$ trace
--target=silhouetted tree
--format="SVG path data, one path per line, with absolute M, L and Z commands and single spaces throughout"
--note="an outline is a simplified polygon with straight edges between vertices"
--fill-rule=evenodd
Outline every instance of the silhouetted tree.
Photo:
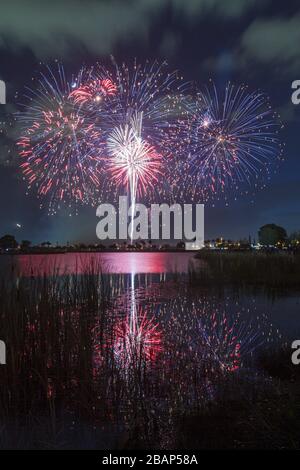
M 22 240 L 21 243 L 21 249 L 24 250 L 28 249 L 31 245 L 32 242 L 29 240 Z
M 8 235 L 4 235 L 1 239 L 0 237 L 0 248 L 5 249 L 13 249 L 17 248 L 18 244 L 14 236 L 12 235 L 6 234 Z
M 291 233 L 289 237 L 289 241 L 291 245 L 299 245 L 300 243 L 300 231 L 296 231 L 296 232 Z
M 180 250 L 184 250 L 185 248 L 185 242 L 181 241 L 177 243 L 176 248 Z
M 259 243 L 266 246 L 271 245 L 276 245 L 276 243 L 285 241 L 287 237 L 287 235 L 286 230 L 282 227 L 275 224 L 267 224 L 261 227 L 260 228 L 258 234 L 259 239 Z

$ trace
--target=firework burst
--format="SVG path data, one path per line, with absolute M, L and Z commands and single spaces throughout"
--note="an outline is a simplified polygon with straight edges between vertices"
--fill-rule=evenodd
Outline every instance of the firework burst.
M 111 158 L 107 160 L 108 164 L 108 184 L 119 191 L 123 181 L 123 187 L 129 187 L 133 204 L 136 194 L 145 199 L 151 200 L 157 192 L 158 185 L 156 183 L 160 179 L 159 190 L 160 196 L 165 195 L 171 191 L 168 176 L 171 172 L 179 149 L 178 141 L 174 138 L 180 131 L 179 121 L 188 113 L 185 103 L 185 91 L 189 88 L 177 72 L 169 73 L 166 63 L 148 62 L 143 66 L 135 63 L 131 66 L 123 63 L 120 67 L 114 60 L 112 72 L 99 66 L 96 73 L 98 77 L 108 76 L 111 82 L 116 85 L 117 91 L 115 95 L 108 98 L 111 111 L 109 118 L 111 131 L 108 136 L 108 152 Z M 111 170 L 113 174 L 112 183 L 110 179 Z M 163 170 L 164 178 L 159 179 Z
M 187 159 L 183 165 L 190 181 L 190 186 L 195 193 L 199 192 L 204 199 L 212 197 L 219 197 L 221 193 L 225 194 L 231 189 L 249 188 L 252 182 L 255 188 L 269 177 L 271 167 L 282 158 L 282 146 L 278 139 L 278 133 L 281 125 L 276 114 L 271 108 L 265 95 L 259 92 L 248 92 L 247 87 L 228 84 L 223 95 L 218 91 L 215 85 L 206 88 L 204 92 L 199 93 L 192 107 L 189 121 L 185 131 L 186 142 L 189 149 Z
M 162 173 L 161 167 L 162 165 L 162 157 L 156 150 L 156 149 L 141 137 L 141 132 L 142 114 L 132 117 L 129 124 L 115 128 L 109 136 L 107 142 L 108 151 L 110 156 L 108 163 L 108 167 L 112 177 L 118 187 L 129 187 L 132 199 L 135 199 L 137 194 L 144 194 L 157 183 L 159 177 Z
M 267 315 L 258 313 L 255 304 L 249 309 L 229 299 L 220 301 L 213 297 L 209 298 L 204 297 L 200 299 L 187 297 L 183 294 L 179 295 L 177 290 L 176 298 L 161 306 L 159 315 L 163 324 L 165 349 L 168 349 L 168 340 L 171 345 L 176 337 L 178 352 L 181 358 L 197 360 L 200 368 L 206 376 L 212 377 L 218 372 L 223 373 L 234 372 L 242 368 L 246 365 L 251 365 L 252 360 L 257 354 L 260 349 L 265 347 L 268 342 L 274 342 L 280 339 L 280 334 L 271 322 Z
M 82 68 L 72 81 L 68 82 L 60 65 L 54 73 L 48 68 L 47 74 L 41 74 L 36 90 L 30 90 L 27 96 L 29 103 L 19 117 L 23 130 L 17 143 L 21 159 L 21 169 L 30 189 L 35 189 L 43 204 L 48 203 L 50 213 L 55 213 L 61 206 L 76 207 L 80 203 L 97 204 L 103 194 L 117 195 L 123 190 L 129 193 L 133 214 L 137 197 L 151 202 L 159 192 L 160 198 L 170 201 L 191 199 L 201 203 L 223 198 L 227 200 L 231 191 L 249 192 L 265 185 L 265 181 L 269 178 L 271 166 L 281 159 L 283 148 L 278 139 L 279 121 L 269 105 L 264 94 L 257 92 L 249 93 L 246 87 L 227 84 L 224 94 L 220 94 L 214 84 L 194 96 L 189 85 L 184 82 L 177 72 L 169 73 L 165 63 L 148 62 L 143 66 L 135 62 L 130 66 L 123 63 L 120 67 L 113 59 L 113 67 L 109 70 L 99 64 L 90 68 Z
M 88 104 L 93 105 L 96 103 L 102 103 L 105 98 L 115 96 L 117 89 L 116 85 L 109 79 L 105 78 L 94 78 L 88 77 L 84 80 L 81 79 L 81 83 L 77 86 L 76 82 L 74 88 L 70 93 L 69 97 L 75 101 L 73 103 L 83 105 Z
M 71 209 L 79 203 L 90 203 L 94 201 L 97 193 L 101 187 L 100 174 L 101 131 L 97 122 L 79 107 L 74 104 L 74 96 L 71 91 L 71 85 L 67 81 L 62 67 L 58 65 L 57 74 L 48 69 L 47 75 L 42 74 L 39 80 L 39 85 L 36 91 L 29 89 L 29 104 L 22 113 L 18 116 L 23 128 L 22 135 L 17 143 L 21 160 L 21 169 L 30 189 L 35 189 L 39 197 L 45 199 L 49 206 L 49 213 L 53 214 L 62 206 L 67 206 Z
M 149 317 L 146 311 L 139 305 L 133 313 L 131 309 L 125 317 L 120 317 L 114 320 L 110 331 L 104 333 L 104 346 L 101 350 L 99 339 L 101 336 L 101 329 L 97 328 L 93 330 L 95 340 L 94 350 L 96 363 L 100 365 L 106 355 L 109 355 L 119 368 L 127 375 L 131 369 L 142 364 L 144 365 L 153 363 L 162 351 L 162 332 L 154 317 Z
M 143 129 L 147 138 L 147 133 L 151 134 L 151 138 L 156 138 L 159 142 L 162 129 L 169 129 L 176 120 L 186 112 L 185 103 L 185 93 L 188 89 L 187 84 L 183 82 L 183 78 L 176 72 L 169 73 L 166 62 L 160 64 L 156 61 L 152 63 L 148 62 L 143 66 L 134 62 L 132 66 L 128 65 L 124 63 L 120 66 L 113 60 L 114 67 L 112 72 L 99 66 L 96 73 L 98 77 L 108 76 L 111 82 L 115 84 L 117 91 L 111 101 L 114 107 L 114 112 L 111 119 L 124 123 L 130 119 L 133 113 L 141 113 L 143 116 Z

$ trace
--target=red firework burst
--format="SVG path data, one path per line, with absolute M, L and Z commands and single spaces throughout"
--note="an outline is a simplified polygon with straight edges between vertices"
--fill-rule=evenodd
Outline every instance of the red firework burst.
M 68 96 L 73 99 L 75 104 L 83 105 L 82 104 L 97 102 L 101 102 L 103 98 L 110 97 L 115 95 L 117 91 L 117 86 L 109 79 L 92 79 L 86 83 L 82 84 L 77 88 L 72 91 Z

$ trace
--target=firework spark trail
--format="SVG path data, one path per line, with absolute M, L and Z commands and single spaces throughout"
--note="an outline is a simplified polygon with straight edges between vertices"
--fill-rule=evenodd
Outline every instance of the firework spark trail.
M 113 70 L 110 71 L 100 66 L 94 77 L 106 75 L 117 87 L 118 93 L 108 98 L 111 111 L 109 119 L 112 130 L 107 139 L 109 151 L 119 141 L 123 140 L 123 148 L 127 147 L 127 152 L 121 151 L 119 155 L 123 157 L 124 162 L 130 160 L 129 149 L 139 167 L 131 174 L 132 200 L 134 204 L 137 196 L 150 201 L 158 191 L 157 179 L 160 179 L 159 191 L 160 195 L 166 194 L 170 195 L 172 189 L 168 183 L 168 178 L 167 174 L 171 174 L 173 162 L 178 151 L 177 144 L 175 138 L 170 139 L 170 134 L 174 135 L 180 131 L 179 121 L 187 112 L 185 105 L 185 92 L 187 86 L 177 72 L 169 73 L 167 69 L 166 63 L 148 62 L 144 65 L 135 63 L 118 65 L 113 59 Z M 113 182 L 117 182 L 118 191 L 124 182 L 122 171 L 117 172 L 113 167 L 112 160 L 108 160 L 108 179 L 113 171 Z M 162 171 L 158 174 L 158 166 L 164 170 L 165 178 L 160 178 Z M 121 170 L 120 161 L 117 169 Z M 138 154 L 141 158 L 138 163 Z
M 133 239 L 133 221 L 135 210 L 137 193 L 142 194 L 146 192 L 157 183 L 159 177 L 162 173 L 161 167 L 162 165 L 162 159 L 161 155 L 157 153 L 154 147 L 150 145 L 141 137 L 142 129 L 142 122 L 143 116 L 141 112 L 133 115 L 129 123 L 114 129 L 108 138 L 107 143 L 108 151 L 111 158 L 108 161 L 108 166 L 112 177 L 116 182 L 117 186 L 122 187 L 129 187 L 131 206 L 131 214 L 132 218 L 131 227 L 131 243 Z

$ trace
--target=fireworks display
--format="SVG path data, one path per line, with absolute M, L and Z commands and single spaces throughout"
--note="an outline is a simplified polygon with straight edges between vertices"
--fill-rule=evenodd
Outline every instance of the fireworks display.
M 114 96 L 117 91 L 116 85 L 110 80 L 105 78 L 101 79 L 89 79 L 84 83 L 77 87 L 72 91 L 69 95 L 70 98 L 73 98 L 75 103 L 80 105 L 84 104 L 89 103 L 89 104 L 100 103 L 108 96 Z
M 282 158 L 282 149 L 278 136 L 281 125 L 276 114 L 271 108 L 265 95 L 260 92 L 249 92 L 245 86 L 237 87 L 228 83 L 224 92 L 220 92 L 214 84 L 206 87 L 205 91 L 198 93 L 189 117 L 189 123 L 184 123 L 186 137 L 189 149 L 187 161 L 187 173 L 195 192 L 199 191 L 205 199 L 209 197 L 218 197 L 222 193 L 226 194 L 231 189 L 236 191 L 242 188 L 250 188 L 251 184 L 255 187 L 263 183 L 265 178 L 269 175 L 271 166 L 275 164 Z
M 158 183 L 159 176 L 161 175 L 162 157 L 157 152 L 154 147 L 141 137 L 142 113 L 132 116 L 129 124 L 115 128 L 109 136 L 107 142 L 108 152 L 110 156 L 108 160 L 108 166 L 112 180 L 118 188 L 129 188 L 132 210 L 132 214 L 134 214 L 137 194 L 144 195 Z
M 168 176 L 172 173 L 178 152 L 177 142 L 174 136 L 180 132 L 179 120 L 185 117 L 188 111 L 185 103 L 187 86 L 177 72 L 169 72 L 166 63 L 148 62 L 144 65 L 140 65 L 135 62 L 130 65 L 123 63 L 120 67 L 114 60 L 112 69 L 108 70 L 100 66 L 95 71 L 96 76 L 101 77 L 105 75 L 117 86 L 117 93 L 109 100 L 111 111 L 109 118 L 111 130 L 107 137 L 108 155 L 108 169 L 106 181 L 109 191 L 119 192 L 128 190 L 132 207 L 134 208 L 137 196 L 153 203 L 158 196 L 163 197 L 170 197 L 172 190 Z
M 100 161 L 99 152 L 99 141 L 101 137 L 101 132 L 96 122 L 89 118 L 79 107 L 75 106 L 71 97 L 70 86 L 65 77 L 64 70 L 58 66 L 58 78 L 49 70 L 48 76 L 42 74 L 37 91 L 30 91 L 30 103 L 26 110 L 20 117 L 24 130 L 17 144 L 20 150 L 21 161 L 20 165 L 24 176 L 27 180 L 29 189 L 35 188 L 39 197 L 45 198 L 49 204 L 49 213 L 54 213 L 61 205 L 76 206 L 78 202 L 92 203 L 101 185 L 99 166 Z
M 177 72 L 169 73 L 166 63 L 148 62 L 143 66 L 139 65 L 135 62 L 130 66 L 124 63 L 119 67 L 114 61 L 114 67 L 111 73 L 110 78 L 117 86 L 118 93 L 116 93 L 114 103 L 114 111 L 112 114 L 112 119 L 114 123 L 123 124 L 131 120 L 132 115 L 138 113 L 142 120 L 141 127 L 142 137 L 159 148 L 166 145 L 166 138 L 171 128 L 176 128 L 178 119 L 186 115 L 187 111 L 185 104 L 185 93 L 188 88 Z M 100 68 L 102 75 L 109 72 Z
M 39 196 L 48 202 L 51 214 L 64 205 L 71 208 L 81 202 L 95 205 L 102 200 L 102 194 L 114 196 L 127 193 L 134 209 L 137 197 L 153 201 L 158 193 L 160 198 L 178 200 L 188 197 L 196 202 L 207 202 L 227 195 L 231 191 L 255 189 L 264 185 L 270 174 L 270 167 L 282 158 L 282 147 L 278 138 L 280 123 L 263 93 L 249 92 L 245 86 L 238 87 L 228 84 L 223 94 L 213 85 L 193 95 L 190 88 L 176 72 L 170 73 L 165 63 L 161 64 L 147 62 L 143 67 L 135 62 L 130 66 L 124 63 L 119 67 L 113 59 L 111 69 L 98 64 L 94 67 L 84 68 L 70 81 L 66 80 L 64 70 L 59 64 L 55 73 L 48 68 L 48 74 L 42 74 L 36 90 L 29 90 L 29 103 L 19 115 L 23 133 L 18 141 L 21 169 L 30 189 L 34 188 Z
M 241 361 L 255 350 L 263 341 L 261 335 L 261 331 L 254 326 L 249 321 L 240 318 L 240 313 L 234 318 L 230 315 L 216 309 L 208 315 L 201 315 L 199 319 L 199 345 L 203 356 L 203 360 L 211 364 L 218 368 L 222 371 L 233 372 L 241 367 Z

